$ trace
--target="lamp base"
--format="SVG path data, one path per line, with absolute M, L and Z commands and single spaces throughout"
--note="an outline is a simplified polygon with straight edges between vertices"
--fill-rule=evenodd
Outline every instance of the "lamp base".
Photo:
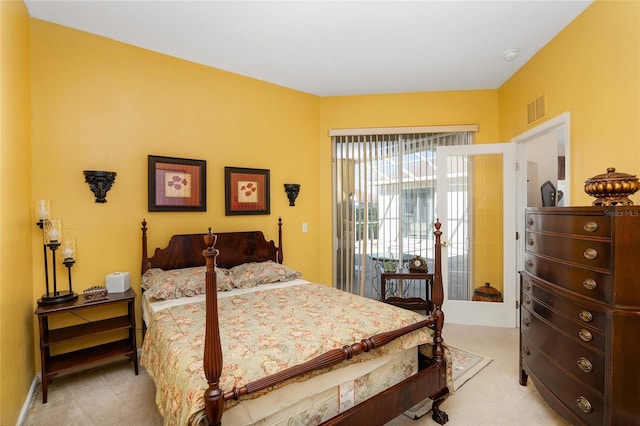
M 37 301 L 38 305 L 46 305 L 55 304 L 77 300 L 78 296 L 77 294 L 72 292 L 66 291 L 60 291 L 45 294 Z

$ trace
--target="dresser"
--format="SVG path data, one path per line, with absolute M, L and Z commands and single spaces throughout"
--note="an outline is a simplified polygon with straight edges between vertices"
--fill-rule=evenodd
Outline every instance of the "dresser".
M 530 376 L 545 401 L 574 425 L 640 425 L 640 206 L 591 207 L 565 207 L 528 208 L 525 213 L 525 269 L 521 271 L 520 350 L 520 385 L 526 385 Z

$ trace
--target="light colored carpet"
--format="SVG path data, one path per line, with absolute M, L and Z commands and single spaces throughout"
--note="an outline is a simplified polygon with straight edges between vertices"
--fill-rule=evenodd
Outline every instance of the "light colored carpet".
M 451 354 L 453 367 L 453 378 L 454 390 L 458 390 L 462 385 L 476 375 L 479 371 L 490 363 L 493 360 L 489 357 L 472 352 L 449 346 Z M 428 399 L 407 410 L 404 414 L 409 418 L 415 420 L 420 418 L 430 413 L 432 405 L 432 400 Z
M 518 329 L 512 329 L 445 324 L 443 336 L 448 345 L 486 355 L 494 360 L 484 367 L 440 406 L 449 416 L 448 426 L 509 426 L 517 424 L 524 426 L 569 426 L 542 399 L 531 382 L 526 387 L 518 384 Z M 149 426 L 160 426 L 163 422 L 155 406 L 155 388 L 152 381 L 141 367 L 139 376 L 135 376 L 130 362 L 111 365 L 70 376 L 57 378 L 49 385 L 48 404 L 42 404 L 41 389 L 39 385 L 23 425 L 74 426 L 118 426 L 122 425 Z M 437 424 L 428 415 L 414 421 L 402 415 L 387 424 L 387 426 L 432 426 Z

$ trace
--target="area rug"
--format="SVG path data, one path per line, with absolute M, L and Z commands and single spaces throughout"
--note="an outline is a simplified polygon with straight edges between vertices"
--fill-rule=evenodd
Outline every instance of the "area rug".
M 454 390 L 456 391 L 465 383 L 492 361 L 492 358 L 482 355 L 453 347 L 449 345 L 452 358 L 453 374 Z M 432 403 L 431 399 L 427 399 L 404 412 L 405 416 L 414 419 L 420 418 L 431 411 Z

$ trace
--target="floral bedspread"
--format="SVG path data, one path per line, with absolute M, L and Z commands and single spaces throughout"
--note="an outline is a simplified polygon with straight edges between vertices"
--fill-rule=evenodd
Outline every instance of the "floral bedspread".
M 223 351 L 223 369 L 219 387 L 225 391 L 309 360 L 330 350 L 348 345 L 379 333 L 399 328 L 424 319 L 419 314 L 341 291 L 322 284 L 306 284 L 262 291 L 258 288 L 252 293 L 218 299 L 220 332 Z M 172 307 L 156 313 L 148 328 L 143 344 L 141 364 L 156 383 L 156 403 L 166 425 L 182 425 L 196 423 L 204 410 L 203 393 L 207 386 L 203 368 L 205 305 L 201 302 Z M 424 328 L 393 341 L 382 348 L 358 356 L 341 364 L 366 361 L 373 357 L 397 352 L 425 343 L 433 343 L 432 331 Z M 302 381 L 317 373 L 312 373 L 292 380 Z M 258 393 L 243 398 L 258 397 Z M 227 406 L 238 401 L 227 401 Z

